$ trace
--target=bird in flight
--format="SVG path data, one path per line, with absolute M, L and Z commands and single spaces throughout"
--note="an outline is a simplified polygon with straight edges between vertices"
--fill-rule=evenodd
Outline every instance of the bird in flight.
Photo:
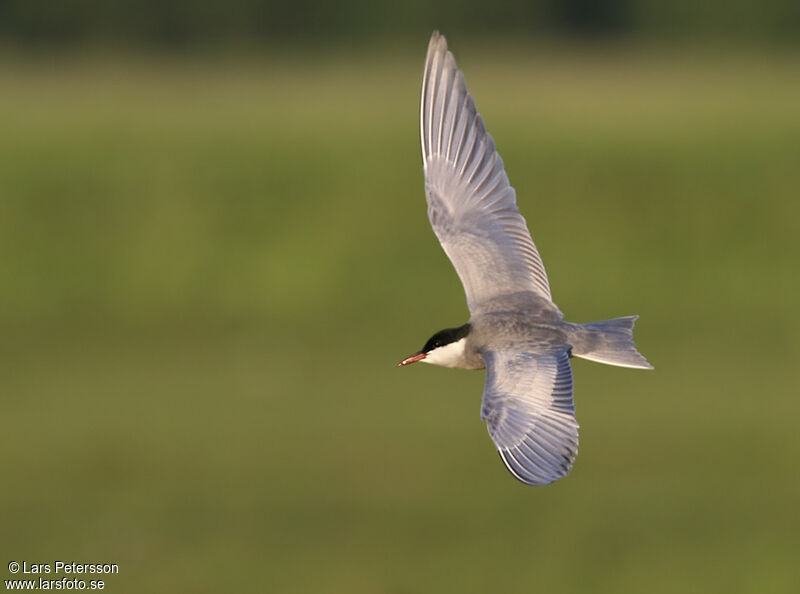
M 421 138 L 428 216 L 434 231 L 463 284 L 471 319 L 461 327 L 442 330 L 431 336 L 422 349 L 401 361 L 399 367 L 420 361 L 451 368 L 487 369 L 480 414 L 506 467 L 516 479 L 529 485 L 546 485 L 569 474 L 577 453 L 578 435 L 570 360 L 572 356 L 621 367 L 653 369 L 633 343 L 633 328 L 637 315 L 584 324 L 566 322 L 552 298 L 545 268 L 522 215 L 500 157 L 442 35 L 434 31 L 428 47 L 421 92 Z

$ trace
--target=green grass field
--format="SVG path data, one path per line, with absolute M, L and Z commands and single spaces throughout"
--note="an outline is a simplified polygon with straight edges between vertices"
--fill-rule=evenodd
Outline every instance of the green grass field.
M 800 579 L 798 380 L 800 280 L 800 82 L 797 55 L 785 53 L 485 46 L 450 40 L 499 150 L 548 270 L 555 300 L 571 322 L 638 313 L 637 342 L 657 370 L 644 372 L 574 362 L 581 451 L 571 476 L 547 488 L 524 488 L 505 471 L 479 418 L 483 373 L 394 365 L 435 331 L 467 320 L 462 289 L 426 220 L 418 137 L 418 93 L 425 43 L 413 54 L 374 50 L 366 57 L 346 52 L 179 58 L 156 56 L 0 56 L 0 392 L 3 404 L 0 437 L 0 574 L 8 579 L 7 562 L 118 562 L 121 574 L 106 578 L 110 592 L 404 593 L 408 592 L 795 593 Z

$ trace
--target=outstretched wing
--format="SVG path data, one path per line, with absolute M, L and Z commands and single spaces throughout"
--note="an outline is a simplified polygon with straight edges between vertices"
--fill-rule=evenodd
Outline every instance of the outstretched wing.
M 577 454 L 578 431 L 573 400 L 573 384 L 568 349 L 547 353 L 535 353 L 516 351 L 482 352 L 487 372 L 482 404 L 481 418 L 486 420 L 489 433 L 507 467 L 516 479 L 530 485 L 545 485 L 567 475 Z
M 463 75 L 458 69 L 444 37 L 435 31 L 429 44 L 423 80 L 421 103 L 421 135 L 429 218 L 436 235 L 459 275 L 465 290 L 469 309 L 473 313 L 481 308 L 482 304 L 496 296 L 523 291 L 532 291 L 552 301 L 545 269 L 522 216 L 517 208 L 514 188 L 510 186 L 502 161 L 466 87 Z

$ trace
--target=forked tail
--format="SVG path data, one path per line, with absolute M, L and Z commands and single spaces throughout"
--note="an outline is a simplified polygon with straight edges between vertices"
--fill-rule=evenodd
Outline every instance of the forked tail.
M 638 316 L 630 316 L 584 324 L 576 324 L 574 333 L 571 337 L 573 355 L 582 358 L 611 365 L 633 368 L 648 369 L 654 369 L 637 350 L 633 338 L 633 328 Z

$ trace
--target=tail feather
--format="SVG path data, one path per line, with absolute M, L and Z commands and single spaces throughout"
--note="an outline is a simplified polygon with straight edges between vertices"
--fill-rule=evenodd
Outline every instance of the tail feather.
M 573 339 L 573 347 L 572 354 L 578 357 L 606 364 L 632 368 L 653 369 L 652 365 L 637 351 L 633 338 L 633 328 L 638 316 L 630 316 L 579 325 L 578 330 Z

